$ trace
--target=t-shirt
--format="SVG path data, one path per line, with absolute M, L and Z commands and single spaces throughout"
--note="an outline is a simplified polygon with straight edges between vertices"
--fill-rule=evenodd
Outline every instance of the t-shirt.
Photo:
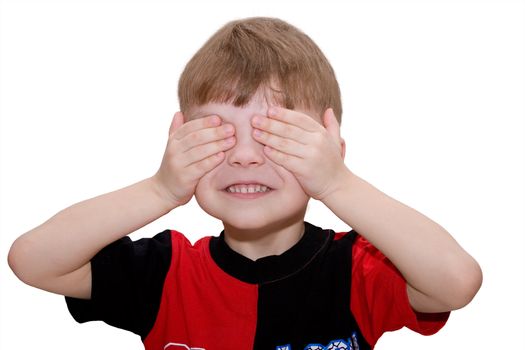
M 174 230 L 165 230 L 154 237 L 133 241 L 127 236 L 102 249 L 92 260 L 92 295 L 90 300 L 66 298 L 70 312 L 78 322 L 101 320 L 113 326 L 131 331 L 141 336 L 146 349 L 270 349 L 274 350 L 371 349 L 384 332 L 396 330 L 405 326 L 424 335 L 435 334 L 445 323 L 450 313 L 424 314 L 414 312 L 409 303 L 404 279 L 386 257 L 355 231 L 336 233 L 305 222 L 305 232 L 299 242 L 282 254 L 263 258 L 253 261 L 232 250 L 224 241 L 224 232 L 215 237 L 204 237 L 192 245 L 183 234 Z

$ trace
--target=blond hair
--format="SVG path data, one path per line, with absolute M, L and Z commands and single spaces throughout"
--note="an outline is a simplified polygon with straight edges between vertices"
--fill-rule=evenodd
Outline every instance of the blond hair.
M 305 34 L 293 26 L 277 18 L 254 17 L 229 22 L 217 31 L 196 53 L 187 64 L 179 80 L 178 92 L 181 111 L 185 114 L 189 109 L 212 102 L 219 103 L 231 103 L 238 107 L 246 106 L 255 94 L 262 89 L 270 92 L 272 102 L 289 109 L 303 109 L 315 112 L 320 116 L 327 108 L 331 107 L 340 123 L 342 111 L 340 90 L 332 67 L 318 46 Z

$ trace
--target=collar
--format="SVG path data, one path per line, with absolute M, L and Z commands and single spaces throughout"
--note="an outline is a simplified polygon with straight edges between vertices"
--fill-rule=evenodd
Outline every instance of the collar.
M 229 247 L 225 241 L 224 236 L 224 231 L 221 232 L 220 237 L 211 237 L 209 247 L 212 258 L 217 265 L 224 271 L 235 278 L 247 283 L 256 284 L 260 284 L 272 282 L 286 278 L 299 271 L 311 262 L 333 238 L 334 234 L 332 230 L 324 230 L 305 221 L 305 231 L 301 239 L 292 247 L 280 255 L 273 255 L 260 258 L 254 261 L 236 252 Z

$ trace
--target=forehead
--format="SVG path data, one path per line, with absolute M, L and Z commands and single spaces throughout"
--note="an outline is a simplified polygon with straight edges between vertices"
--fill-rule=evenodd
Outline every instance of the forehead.
M 250 103 L 246 106 L 240 107 L 235 106 L 229 103 L 208 103 L 201 106 L 191 108 L 187 117 L 190 120 L 201 118 L 211 115 L 217 115 L 226 120 L 232 119 L 236 119 L 243 116 L 253 116 L 257 114 L 265 116 L 268 111 L 268 104 L 262 103 Z
M 217 103 L 211 102 L 203 105 L 192 107 L 186 114 L 186 119 L 191 120 L 213 115 L 219 115 L 223 120 L 232 122 L 235 120 L 249 119 L 255 115 L 267 115 L 268 108 L 272 105 L 280 105 L 269 99 L 267 95 L 258 93 L 244 106 L 236 106 L 231 103 Z M 321 116 L 312 111 L 304 110 L 300 108 L 296 108 L 295 110 L 307 114 L 321 124 Z
M 267 98 L 261 94 L 257 94 L 244 106 L 236 106 L 231 103 L 218 103 L 212 102 L 190 108 L 187 117 L 189 120 L 201 118 L 210 115 L 218 115 L 225 118 L 231 118 L 242 115 L 266 114 L 271 102 L 269 102 Z

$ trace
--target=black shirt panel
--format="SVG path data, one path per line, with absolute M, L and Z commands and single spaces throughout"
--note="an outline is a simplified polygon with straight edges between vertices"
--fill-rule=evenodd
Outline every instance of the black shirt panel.
M 133 332 L 144 338 L 153 327 L 159 309 L 165 278 L 170 266 L 172 251 L 170 230 L 166 230 L 149 239 L 141 239 L 134 242 L 128 237 L 122 238 L 105 247 L 91 261 L 92 285 L 91 300 L 87 300 L 65 297 L 70 312 L 77 322 L 100 320 L 110 325 Z
M 316 234 L 322 234 L 327 237 L 326 242 L 319 249 L 312 260 L 296 273 L 285 279 L 261 284 L 259 288 L 258 313 L 258 321 L 254 349 L 275 349 L 278 345 L 285 349 L 327 348 L 364 349 L 371 349 L 362 335 L 350 309 L 351 273 L 352 245 L 356 235 L 354 230 L 338 240 L 334 240 L 335 232 L 318 229 Z
M 241 255 L 230 248 L 225 241 L 224 236 L 224 231 L 222 231 L 219 237 L 212 237 L 210 241 L 210 252 L 213 259 L 221 269 L 230 275 L 246 283 L 255 284 L 265 283 L 286 278 L 300 270 L 311 261 L 320 250 L 320 248 L 329 242 L 329 238 L 328 231 L 315 226 L 307 222 L 304 222 L 305 230 L 301 239 L 292 247 L 280 255 L 273 255 L 260 258 L 254 261 Z

